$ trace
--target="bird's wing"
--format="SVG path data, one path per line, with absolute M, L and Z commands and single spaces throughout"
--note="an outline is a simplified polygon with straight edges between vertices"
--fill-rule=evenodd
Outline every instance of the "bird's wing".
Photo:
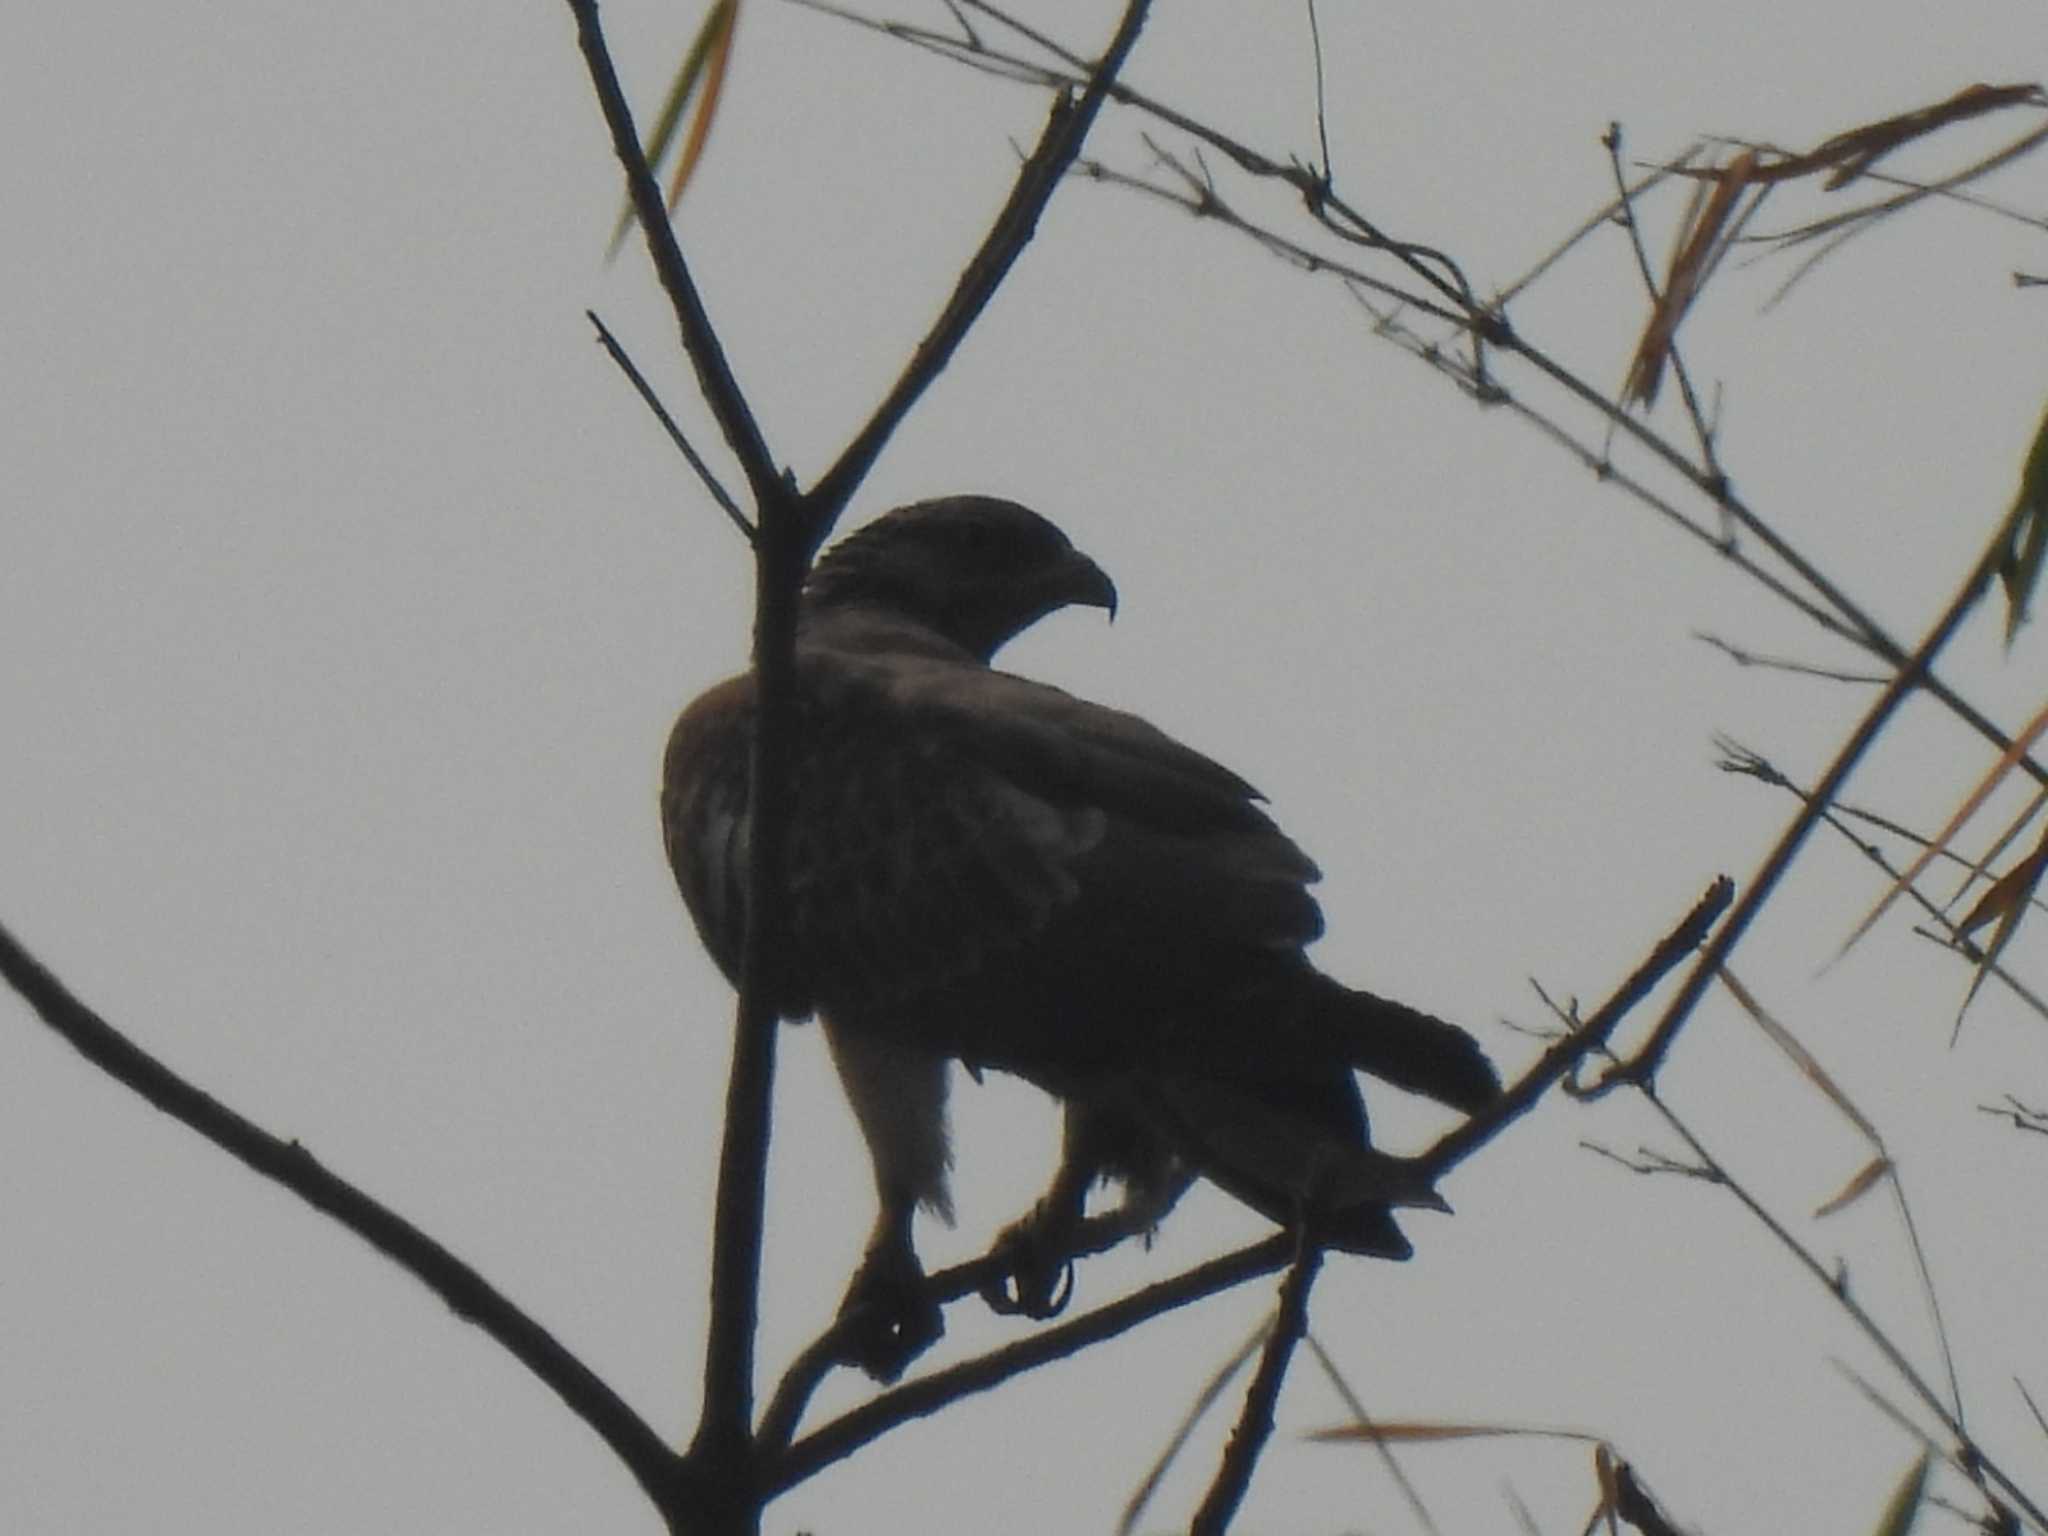
M 1052 798 L 1088 801 L 1161 827 L 1191 830 L 1270 824 L 1256 806 L 1258 791 L 1231 770 L 1168 736 L 1139 717 L 1075 697 L 1057 688 L 984 667 L 952 665 L 920 659 L 876 666 L 868 674 L 888 710 L 927 735 L 958 738 L 978 762 Z
M 701 695 L 684 710 L 673 727 L 665 754 L 660 806 L 666 852 L 673 872 L 706 949 L 735 988 L 739 984 L 746 919 L 746 890 L 750 865 L 749 762 L 755 705 L 752 674 L 727 679 Z
M 975 974 L 989 958 L 1025 947 L 1060 918 L 1061 934 L 1097 952 L 1139 922 L 1194 949 L 1297 948 L 1320 932 L 1320 914 L 1307 890 L 1317 868 L 1258 808 L 1256 791 L 1234 773 L 1135 717 L 1011 675 L 931 658 L 819 658 L 805 692 L 809 716 L 791 858 L 791 896 L 819 999 L 852 998 L 878 1006 Z M 1081 958 L 1070 948 L 1043 957 L 1050 966 Z
M 822 1007 L 874 1013 L 974 975 L 993 956 L 1019 951 L 1062 917 L 1066 933 L 1128 935 L 1134 923 L 1196 956 L 1212 949 L 1296 949 L 1320 933 L 1320 912 L 1306 890 L 1319 871 L 1258 807 L 1256 790 L 1233 772 L 1139 719 L 1038 683 L 939 655 L 809 649 L 799 654 L 800 741 L 789 849 L 789 891 L 800 995 L 783 1000 L 786 1014 Z M 702 696 L 678 721 L 668 751 L 663 810 L 672 864 L 705 944 L 729 977 L 736 979 L 744 933 L 748 858 L 747 757 L 753 718 L 752 679 L 739 677 Z
M 822 1004 L 871 1013 L 973 972 L 991 950 L 1017 946 L 1078 894 L 1072 866 L 1103 837 L 1104 814 L 1085 802 L 1052 803 L 981 765 L 964 732 L 927 712 L 903 707 L 886 684 L 895 667 L 922 668 L 926 660 L 897 658 L 890 664 L 812 650 L 799 667 L 799 743 L 788 845 L 790 921 L 794 945 L 790 994 L 777 1001 L 781 1012 L 797 1017 Z M 748 765 L 755 711 L 753 678 L 743 675 L 702 694 L 676 721 L 665 760 L 662 813 L 669 860 L 706 947 L 731 982 L 738 982 L 745 932 L 751 848 Z

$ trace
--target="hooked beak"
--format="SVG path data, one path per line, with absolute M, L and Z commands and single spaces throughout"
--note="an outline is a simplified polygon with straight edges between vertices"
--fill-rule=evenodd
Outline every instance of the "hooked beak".
M 1105 572 L 1086 556 L 1077 551 L 1071 551 L 1065 563 L 1060 580 L 1060 595 L 1067 603 L 1103 608 L 1113 623 L 1118 605 L 1118 595 L 1114 584 Z

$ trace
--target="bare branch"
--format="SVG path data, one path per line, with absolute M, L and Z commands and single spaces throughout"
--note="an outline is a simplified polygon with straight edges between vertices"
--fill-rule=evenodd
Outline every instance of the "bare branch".
M 1151 0 L 1128 0 L 1117 32 L 1077 99 L 1057 98 L 1037 146 L 1021 167 L 1009 198 L 958 281 L 953 294 L 881 405 L 819 482 L 809 499 L 829 524 L 869 470 L 898 425 L 944 367 L 1035 232 L 1038 219 L 1079 150 L 1145 21 Z
M 1296 1246 L 1292 1236 L 1284 1231 L 998 1350 L 887 1391 L 796 1442 L 765 1468 L 765 1492 L 780 1493 L 903 1424 L 939 1411 L 956 1400 L 991 1389 L 1017 1375 L 1134 1328 L 1153 1317 L 1278 1269 L 1290 1261 Z
M 668 218 L 661 193 L 644 156 L 630 109 L 605 42 L 595 0 L 567 0 L 576 21 L 581 48 L 659 278 L 676 314 L 684 347 L 696 371 L 701 392 L 742 469 L 759 508 L 779 498 L 782 477 L 722 348 Z
M 1549 1087 L 1565 1079 L 1591 1052 L 1602 1050 L 1625 1015 L 1689 954 L 1700 946 L 1733 897 L 1734 886 L 1725 876 L 1715 880 L 1693 909 L 1660 943 L 1591 1019 L 1552 1045 L 1524 1075 L 1507 1089 L 1497 1105 L 1445 1134 L 1417 1160 L 1431 1180 L 1466 1159 L 1530 1109 Z
M 1309 1293 L 1322 1264 L 1323 1250 L 1312 1238 L 1312 1226 L 1305 1223 L 1297 1233 L 1297 1253 L 1281 1287 L 1275 1316 L 1266 1338 L 1259 1364 L 1214 1479 L 1190 1525 L 1190 1536 L 1222 1536 L 1243 1500 L 1260 1455 L 1272 1434 L 1277 1399 L 1296 1346 L 1305 1334 Z
M 680 1465 L 659 1435 L 578 1358 L 460 1258 L 404 1218 L 325 1167 L 302 1144 L 274 1136 L 182 1077 L 135 1044 L 76 996 L 0 925 L 0 973 L 45 1021 L 88 1060 L 162 1111 L 360 1237 L 442 1298 L 452 1311 L 499 1343 L 548 1387 L 614 1451 L 657 1504 L 677 1497 Z
M 651 386 L 615 337 L 595 311 L 586 310 L 586 315 L 597 331 L 600 343 L 629 381 L 696 473 L 713 499 L 744 538 L 752 545 L 756 536 L 753 525 L 703 459 L 689 442 Z
M 1886 723 L 1913 690 L 1990 585 L 2019 510 L 2007 514 L 1954 597 L 1911 658 L 1864 717 L 1758 871 L 1744 897 L 1697 961 L 1649 1040 L 1635 1057 L 1611 1071 L 1590 1091 L 1603 1092 L 1623 1081 L 1649 1086 L 1677 1034 L 1707 988 L 1770 897 L 1793 858 Z

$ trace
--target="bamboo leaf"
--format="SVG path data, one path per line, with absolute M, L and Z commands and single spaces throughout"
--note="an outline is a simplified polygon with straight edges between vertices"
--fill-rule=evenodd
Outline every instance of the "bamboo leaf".
M 1769 1038 L 1795 1065 L 1875 1147 L 1883 1146 L 1878 1130 L 1797 1038 L 1771 1015 L 1733 974 L 1724 968 L 1719 974 L 1719 979 Z
M 2048 707 L 2033 718 L 1936 835 L 1897 878 L 1870 912 L 1860 921 L 1835 954 L 1836 961 L 1846 954 L 1875 924 L 1905 890 L 1947 847 L 1955 835 L 2048 728 Z
M 1892 1496 L 1872 1536 L 1907 1536 L 1915 1521 L 1922 1502 L 1930 1466 L 1930 1455 L 1923 1451 Z
M 2048 866 L 2048 829 L 2044 829 L 2043 837 L 2032 853 L 1998 880 L 1963 919 L 1959 931 L 1968 935 L 1996 915 L 1999 925 L 1984 949 L 1957 1017 L 1958 1028 L 1970 1004 L 2017 929 Z
M 2008 609 L 2004 641 L 2009 648 L 2019 628 L 2028 620 L 2030 602 L 2038 585 L 2044 554 L 2048 554 L 2048 414 L 2044 414 L 2024 465 L 2015 505 L 2017 515 L 2010 543 L 1997 570 L 2006 595 Z
M 1888 1157 L 1880 1156 L 1873 1159 L 1854 1175 L 1839 1193 L 1816 1209 L 1815 1217 L 1830 1216 L 1848 1207 L 1891 1172 L 1892 1165 Z
M 668 155 L 684 113 L 702 80 L 707 84 L 677 176 L 670 188 L 667 206 L 672 213 L 690 172 L 694 168 L 720 95 L 737 19 L 738 0 L 713 0 L 682 62 L 642 149 L 649 166 L 657 171 Z M 629 195 L 625 200 L 607 248 L 606 260 L 615 258 L 634 222 L 635 211 Z

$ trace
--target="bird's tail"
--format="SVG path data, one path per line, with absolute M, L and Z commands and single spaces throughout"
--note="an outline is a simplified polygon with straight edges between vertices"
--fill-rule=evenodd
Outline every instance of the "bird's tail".
M 1316 1079 L 1304 1074 L 1286 1078 L 1253 1071 L 1234 1081 L 1174 1075 L 1156 1081 L 1151 1106 L 1174 1147 L 1208 1178 L 1283 1226 L 1301 1217 L 1305 1203 L 1317 1207 L 1312 1217 L 1315 1239 L 1333 1249 L 1393 1259 L 1406 1259 L 1413 1250 L 1393 1218 L 1392 1206 L 1447 1210 L 1441 1196 L 1410 1165 L 1371 1148 L 1356 1085 L 1348 1071 L 1333 1063 Z
M 1315 1239 L 1331 1248 L 1400 1260 L 1412 1252 L 1392 1213 L 1400 1207 L 1448 1209 L 1415 1167 L 1373 1148 L 1355 1070 L 1467 1112 L 1482 1110 L 1500 1097 L 1499 1077 L 1478 1044 L 1461 1029 L 1404 1005 L 1351 989 L 1300 963 L 1219 999 L 1223 1006 L 1175 1040 L 1174 1067 L 1148 1082 L 1147 1100 L 1155 1122 L 1193 1167 L 1238 1198 L 1285 1225 L 1311 1204 Z
M 1403 1089 L 1469 1113 L 1485 1109 L 1499 1098 L 1502 1089 L 1497 1073 L 1478 1043 L 1460 1028 L 1402 1004 L 1351 988 L 1319 973 L 1312 973 L 1314 987 L 1306 1017 L 1310 1041 L 1322 1050 L 1342 1057 L 1350 1066 Z

